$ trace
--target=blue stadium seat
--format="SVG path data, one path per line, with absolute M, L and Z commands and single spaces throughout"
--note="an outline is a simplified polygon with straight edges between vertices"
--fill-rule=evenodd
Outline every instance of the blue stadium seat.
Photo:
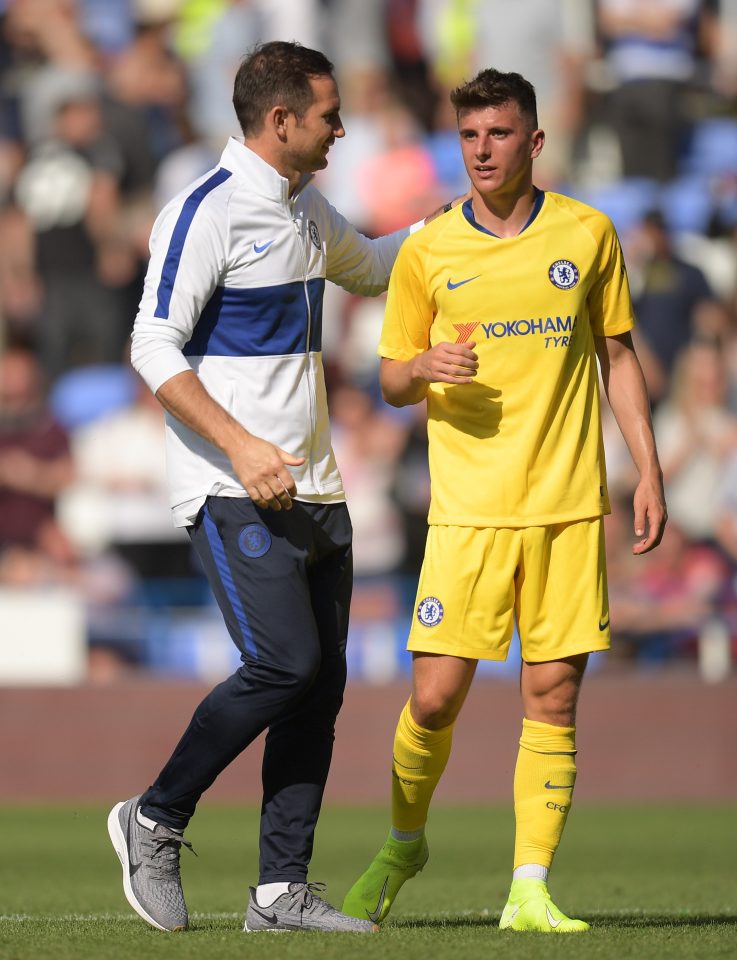
M 646 178 L 624 178 L 615 182 L 583 191 L 576 191 L 575 196 L 607 214 L 613 222 L 620 235 L 638 224 L 647 212 L 659 206 L 659 186 L 656 181 Z
M 138 386 L 134 373 L 126 366 L 115 364 L 101 364 L 72 369 L 62 374 L 55 382 L 50 392 L 49 401 L 52 412 L 58 421 L 69 430 L 74 430 L 100 417 L 130 405 L 134 400 Z
M 703 176 L 716 176 L 724 174 L 733 174 L 737 167 L 737 120 L 724 117 L 707 119 L 698 123 L 694 129 L 689 147 L 680 166 L 684 174 L 695 174 Z
M 672 232 L 679 233 L 685 232 L 702 234 L 706 232 L 713 213 L 714 207 L 708 181 L 702 176 L 691 175 L 679 178 L 662 187 L 660 208 L 667 225 Z

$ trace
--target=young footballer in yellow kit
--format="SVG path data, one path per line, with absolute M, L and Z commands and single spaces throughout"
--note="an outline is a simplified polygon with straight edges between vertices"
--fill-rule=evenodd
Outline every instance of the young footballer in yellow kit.
M 634 322 L 624 262 L 614 227 L 602 213 L 571 199 L 534 188 L 531 169 L 545 142 L 537 120 L 534 88 L 518 74 L 486 70 L 453 92 L 463 157 L 471 182 L 471 198 L 404 242 L 393 271 L 380 347 L 382 391 L 387 402 L 400 407 L 427 399 L 431 498 L 428 539 L 408 646 L 413 652 L 413 692 L 399 719 L 393 750 L 392 827 L 386 843 L 345 897 L 343 912 L 381 922 L 403 883 L 423 868 L 429 856 L 424 830 L 431 798 L 449 757 L 453 730 L 480 659 L 505 660 L 517 620 L 522 652 L 521 691 L 524 714 L 514 785 L 516 836 L 512 886 L 499 924 L 503 928 L 563 933 L 588 930 L 586 922 L 568 917 L 550 900 L 546 880 L 570 807 L 576 774 L 575 710 L 589 652 L 609 646 L 609 621 L 602 516 L 609 511 L 600 419 L 597 354 L 610 404 L 641 476 L 634 497 L 635 554 L 644 554 L 659 544 L 667 516 L 645 385 L 629 332 Z

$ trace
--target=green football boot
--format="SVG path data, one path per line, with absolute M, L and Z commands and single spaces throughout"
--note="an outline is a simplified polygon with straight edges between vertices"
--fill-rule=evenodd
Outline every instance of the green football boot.
M 412 841 L 399 841 L 390 836 L 368 868 L 353 885 L 346 895 L 342 907 L 343 913 L 378 924 L 382 922 L 389 913 L 396 896 L 403 884 L 423 869 L 429 857 L 428 845 L 424 836 Z
M 501 929 L 508 929 L 516 931 L 532 931 L 550 933 L 575 933 L 589 930 L 589 924 L 581 920 L 567 917 L 551 900 L 546 882 L 540 879 L 524 878 L 513 880 L 508 901 L 502 913 L 499 925 Z

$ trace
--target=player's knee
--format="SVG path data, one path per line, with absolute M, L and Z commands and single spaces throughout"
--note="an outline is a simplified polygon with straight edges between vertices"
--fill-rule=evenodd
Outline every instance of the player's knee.
M 572 690 L 558 688 L 535 695 L 527 695 L 525 707 L 525 715 L 530 719 L 556 726 L 575 727 L 577 697 L 578 689 Z
M 463 701 L 447 696 L 441 691 L 423 691 L 413 693 L 410 710 L 414 721 L 421 727 L 431 730 L 439 730 L 455 722 Z
M 300 654 L 286 661 L 263 658 L 246 662 L 239 672 L 247 688 L 265 686 L 271 689 L 289 690 L 296 695 L 302 695 L 312 686 L 320 671 L 321 657 L 318 649 L 311 651 L 303 649 Z

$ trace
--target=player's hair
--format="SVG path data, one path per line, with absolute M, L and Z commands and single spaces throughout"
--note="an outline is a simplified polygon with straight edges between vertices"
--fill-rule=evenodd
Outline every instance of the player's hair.
M 277 105 L 282 105 L 299 117 L 303 116 L 314 100 L 310 78 L 333 75 L 333 64 L 320 52 L 303 46 L 296 42 L 273 41 L 257 45 L 246 55 L 237 72 L 234 84 L 233 103 L 240 126 L 245 136 L 257 134 L 262 129 L 267 112 Z
M 480 72 L 471 80 L 455 88 L 449 95 L 458 117 L 464 112 L 489 107 L 499 107 L 511 102 L 516 103 L 521 117 L 529 123 L 531 129 L 537 129 L 538 123 L 535 89 L 532 84 L 518 73 L 512 72 L 506 73 L 490 68 Z

